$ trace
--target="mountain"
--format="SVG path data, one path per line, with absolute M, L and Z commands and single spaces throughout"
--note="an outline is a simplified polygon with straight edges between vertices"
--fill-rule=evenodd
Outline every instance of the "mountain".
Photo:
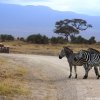
M 12 4 L 0 4 L 0 33 L 13 34 L 11 35 L 18 36 L 28 36 L 30 34 L 34 34 L 38 33 L 45 34 L 49 36 L 52 36 L 56 34 L 54 33 L 53 32 L 53 31 L 55 27 L 55 22 L 61 20 L 68 18 L 68 19 L 77 18 L 81 18 L 87 21 L 88 23 L 93 25 L 93 28 L 89 29 L 86 31 L 82 32 L 82 35 L 88 38 L 91 36 L 96 36 L 96 39 L 99 40 L 100 40 L 99 36 L 100 26 L 99 19 L 100 21 L 100 16 L 91 16 L 80 14 L 79 14 L 72 12 L 67 11 L 65 12 L 58 11 L 48 8 L 50 7 L 42 6 L 23 6 Z

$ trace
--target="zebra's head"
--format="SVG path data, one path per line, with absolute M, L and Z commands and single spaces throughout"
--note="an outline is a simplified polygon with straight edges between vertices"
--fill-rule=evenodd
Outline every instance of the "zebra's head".
M 77 54 L 77 59 L 85 59 L 86 54 L 85 56 L 85 54 L 89 51 L 85 50 L 80 50 Z
M 66 56 L 68 57 L 69 55 L 73 53 L 73 51 L 67 47 L 63 47 L 63 48 L 60 53 L 59 55 L 59 59 L 61 59 Z
M 59 55 L 59 59 L 61 59 L 65 56 L 65 52 L 64 48 L 63 48 L 60 53 Z

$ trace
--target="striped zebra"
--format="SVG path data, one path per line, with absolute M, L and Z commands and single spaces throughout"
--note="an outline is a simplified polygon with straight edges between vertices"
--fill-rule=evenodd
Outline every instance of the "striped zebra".
M 86 50 L 94 54 L 95 53 L 100 53 L 100 51 L 97 50 L 92 48 L 89 48 Z
M 78 52 L 80 53 L 78 53 L 76 58 L 79 59 L 83 60 L 83 63 L 85 60 L 86 64 L 86 69 L 87 67 L 86 72 L 84 78 L 87 78 L 88 77 L 88 73 L 91 68 L 94 67 L 95 70 L 96 68 L 95 72 L 98 80 L 100 76 L 98 70 L 97 66 L 100 66 L 100 55 L 99 51 L 98 51 L 94 49 L 90 48 L 87 50 L 82 50 Z
M 93 54 L 98 53 L 96 54 L 100 53 L 100 51 L 97 50 L 93 48 L 89 48 L 86 50 Z M 98 70 L 95 70 L 96 75 L 100 74 L 99 73 Z M 99 69 L 100 71 L 100 66 Z
M 63 47 L 63 48 L 60 53 L 59 55 L 59 59 L 61 59 L 66 56 L 67 59 L 69 64 L 70 69 L 70 73 L 69 78 L 71 78 L 72 74 L 72 66 L 74 66 L 75 76 L 76 79 L 77 77 L 77 70 L 76 66 L 82 66 L 83 64 L 85 71 L 86 74 L 87 68 L 88 70 L 85 60 L 83 62 L 83 58 L 82 60 L 80 59 L 77 60 L 76 56 L 77 58 L 77 53 L 73 53 L 73 51 L 67 47 Z M 95 69 L 95 74 L 97 72 L 97 68 L 95 66 L 94 71 Z M 84 75 L 83 79 L 85 77 Z

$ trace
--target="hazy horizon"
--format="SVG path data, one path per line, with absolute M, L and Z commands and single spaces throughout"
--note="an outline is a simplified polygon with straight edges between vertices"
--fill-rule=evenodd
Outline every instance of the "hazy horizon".
M 87 15 L 100 16 L 100 8 L 99 3 L 100 5 L 100 0 L 82 0 L 84 1 L 80 0 L 0 0 L 0 3 L 10 4 L 25 5 L 23 6 L 28 5 L 32 5 L 39 6 L 37 5 L 42 6 L 46 6 L 55 10 L 60 11 L 70 11 L 78 13 Z
M 80 18 L 85 19 L 88 23 L 93 25 L 93 28 L 88 29 L 80 34 L 81 35 L 86 38 L 88 39 L 92 36 L 95 36 L 96 38 L 96 40 L 100 41 L 99 32 L 100 34 L 100 24 L 99 22 L 100 16 L 96 15 L 92 15 L 82 14 L 77 12 L 69 11 L 60 11 L 56 9 L 54 11 L 53 8 L 46 5 L 45 6 L 41 5 L 42 6 L 36 5 L 34 6 L 26 4 L 23 5 L 15 3 L 7 2 L 3 2 L 7 0 L 1 0 L 2 3 L 0 3 L 0 23 L 0 33 L 7 34 L 5 33 L 10 34 L 16 36 L 16 37 L 21 36 L 25 37 L 29 35 L 30 34 L 36 34 L 41 33 L 39 34 L 44 34 L 50 37 L 53 36 L 55 36 L 55 32 L 54 34 L 53 31 L 55 28 L 54 26 L 56 21 L 62 20 L 68 18 L 68 19 L 75 18 Z M 10 1 L 12 0 L 8 0 Z

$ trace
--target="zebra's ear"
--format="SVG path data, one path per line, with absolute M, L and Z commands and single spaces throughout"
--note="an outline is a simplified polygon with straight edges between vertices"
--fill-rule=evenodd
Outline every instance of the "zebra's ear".
M 64 49 L 67 47 L 63 46 Z
M 67 46 L 63 46 L 64 50 L 67 50 L 69 48 Z

